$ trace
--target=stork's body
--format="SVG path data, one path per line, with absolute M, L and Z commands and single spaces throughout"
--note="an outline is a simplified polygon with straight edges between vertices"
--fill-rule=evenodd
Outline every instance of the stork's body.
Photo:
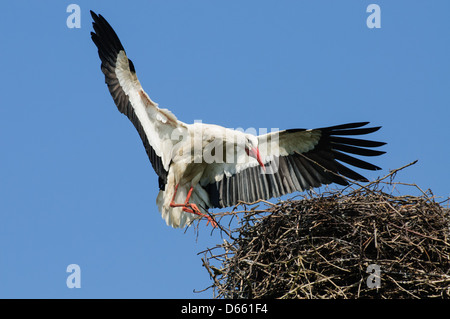
M 92 12 L 94 31 L 90 34 L 98 49 L 102 71 L 111 94 L 119 110 L 127 116 L 136 128 L 142 140 L 151 163 L 158 176 L 160 189 L 157 199 L 157 205 L 167 224 L 174 227 L 184 227 L 197 217 L 206 217 L 215 227 L 215 223 L 207 213 L 209 208 L 219 208 L 232 206 L 240 202 L 253 202 L 332 183 L 348 185 L 347 179 L 366 181 L 364 177 L 339 162 L 370 170 L 377 170 L 379 167 L 344 153 L 368 156 L 375 156 L 385 153 L 371 149 L 386 143 L 347 137 L 353 135 L 363 135 L 377 131 L 379 127 L 363 128 L 368 122 L 352 123 L 315 129 L 291 129 L 257 136 L 215 125 L 199 123 L 187 124 L 180 121 L 168 110 L 159 108 L 144 91 L 137 78 L 133 63 L 129 60 L 121 43 L 113 29 L 103 17 Z

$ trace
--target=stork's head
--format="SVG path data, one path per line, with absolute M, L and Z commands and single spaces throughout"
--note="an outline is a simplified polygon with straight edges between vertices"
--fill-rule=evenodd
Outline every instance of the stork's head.
M 263 169 L 265 172 L 265 167 L 262 161 L 258 147 L 258 140 L 256 136 L 252 135 L 247 135 L 246 137 L 245 146 L 245 150 L 248 156 L 255 158 Z

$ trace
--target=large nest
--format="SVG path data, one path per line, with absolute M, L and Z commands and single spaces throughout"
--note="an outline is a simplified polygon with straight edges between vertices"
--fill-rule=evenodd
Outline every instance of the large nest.
M 355 184 L 345 190 L 306 195 L 300 200 L 290 200 L 274 204 L 266 203 L 263 209 L 253 206 L 231 214 L 239 219 L 238 228 L 231 229 L 222 228 L 229 237 L 223 244 L 205 251 L 204 265 L 213 279 L 212 287 L 216 298 L 433 298 L 450 298 L 450 210 L 437 201 L 430 191 L 425 192 L 415 185 L 419 195 L 393 196 L 393 190 L 404 184 L 392 182 L 397 169 L 383 178 L 364 186 Z

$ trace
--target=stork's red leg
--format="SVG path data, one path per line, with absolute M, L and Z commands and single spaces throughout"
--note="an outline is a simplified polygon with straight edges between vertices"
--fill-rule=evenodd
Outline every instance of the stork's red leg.
M 193 191 L 193 187 L 191 187 L 188 192 L 185 202 L 185 205 L 187 205 L 191 196 Z
M 175 187 L 174 193 L 170 204 L 171 207 L 176 207 L 171 205 L 175 205 L 174 201 L 177 191 L 178 187 L 178 183 Z
M 182 207 L 183 212 L 191 213 L 202 217 L 207 218 L 207 226 L 210 222 L 213 228 L 217 227 L 217 224 L 215 220 L 210 216 L 206 214 L 201 213 L 201 212 L 197 205 L 193 203 L 189 203 L 189 200 L 191 196 L 193 191 L 193 187 L 190 188 L 186 197 L 185 203 L 184 204 L 180 204 L 174 203 L 174 201 L 177 191 L 178 187 L 178 183 L 175 187 L 174 195 L 173 195 L 171 203 L 170 202 L 170 207 Z

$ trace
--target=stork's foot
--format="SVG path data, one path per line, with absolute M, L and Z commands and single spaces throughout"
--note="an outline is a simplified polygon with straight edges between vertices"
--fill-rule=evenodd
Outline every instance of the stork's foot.
M 193 190 L 192 186 L 189 191 L 184 204 L 178 204 L 174 203 L 175 196 L 177 192 L 178 187 L 178 183 L 175 187 L 174 196 L 173 194 L 172 200 L 170 204 L 170 207 L 182 207 L 183 212 L 191 213 L 202 217 L 203 218 L 207 218 L 207 226 L 208 226 L 210 222 L 212 227 L 215 228 L 217 227 L 217 222 L 210 216 L 206 214 L 201 213 L 201 212 L 197 205 L 193 203 L 189 203 L 189 200 Z
M 218 227 L 217 226 L 217 222 L 210 216 L 201 212 L 197 205 L 193 203 L 187 203 L 183 209 L 184 212 L 186 212 L 194 214 L 202 217 L 203 218 L 207 218 L 207 227 L 211 222 L 211 226 L 214 228 Z

